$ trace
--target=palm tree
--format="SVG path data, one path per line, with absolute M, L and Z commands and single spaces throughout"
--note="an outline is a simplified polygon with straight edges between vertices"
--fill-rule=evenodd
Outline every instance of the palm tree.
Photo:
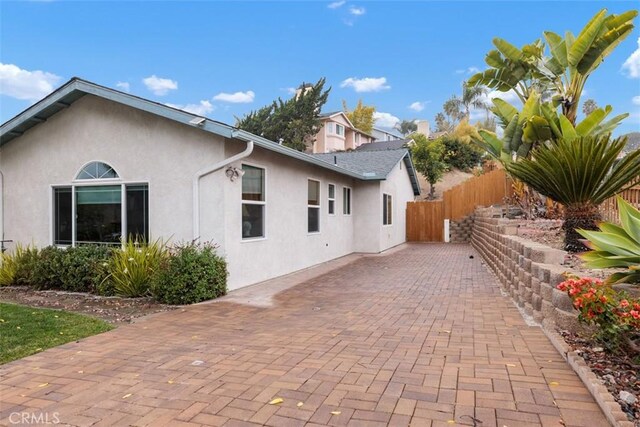
M 486 97 L 488 94 L 488 89 L 484 86 L 471 86 L 470 88 L 465 80 L 462 84 L 463 91 L 462 94 L 462 98 L 460 98 L 460 104 L 464 109 L 465 116 L 468 118 L 470 117 L 470 111 L 471 107 L 478 109 L 488 110 L 488 105 L 486 101 Z
M 598 109 L 597 103 L 592 99 L 587 99 L 583 104 L 582 109 L 584 116 L 588 116 L 593 112 Z
M 575 229 L 596 230 L 601 217 L 598 207 L 602 202 L 629 187 L 640 174 L 640 150 L 636 150 L 623 158 L 617 159 L 627 143 L 626 138 L 611 139 L 610 135 L 586 135 L 577 139 L 563 139 L 539 145 L 536 149 L 532 150 L 530 158 L 522 158 L 519 162 L 506 163 L 505 166 L 512 176 L 524 182 L 541 194 L 548 197 L 564 206 L 565 249 L 572 252 L 582 251 L 586 249 L 579 240 L 581 237 Z

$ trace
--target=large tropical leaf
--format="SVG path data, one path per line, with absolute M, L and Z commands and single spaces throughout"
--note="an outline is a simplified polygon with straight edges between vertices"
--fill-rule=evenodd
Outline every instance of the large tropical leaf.
M 500 120 L 505 127 L 509 123 L 514 116 L 519 112 L 515 107 L 503 100 L 499 98 L 493 98 L 492 101 L 494 105 L 491 110 Z
M 490 51 L 489 51 L 485 58 L 485 62 L 491 67 L 496 68 L 500 68 L 504 66 L 505 62 L 500 53 L 498 50 L 492 50 Z
M 565 68 L 568 66 L 567 53 L 567 49 L 565 41 L 562 37 L 557 34 L 547 30 L 544 34 L 546 40 L 549 46 L 552 56 L 561 66 Z
M 514 136 L 516 132 L 518 125 L 518 121 L 519 115 L 515 114 L 507 126 L 504 130 L 503 140 L 504 142 L 503 150 L 509 154 L 517 148 L 517 144 L 514 144 Z
M 563 136 L 563 138 L 571 141 L 575 139 L 579 136 L 578 135 L 575 129 L 569 120 L 562 113 L 559 117 L 559 120 Z
M 469 86 L 480 85 L 506 92 L 514 88 L 519 81 L 508 69 L 504 68 L 499 69 L 491 68 L 471 76 L 467 82 Z
M 563 137 L 562 132 L 560 128 L 560 124 L 558 116 L 556 110 L 551 106 L 553 105 L 549 103 L 545 103 L 541 105 L 541 111 L 543 115 L 547 121 L 556 139 Z
M 576 125 L 575 129 L 576 133 L 580 136 L 585 136 L 591 133 L 604 119 L 612 110 L 612 106 L 608 105 L 604 108 L 597 108 L 578 124 Z
M 552 131 L 549 122 L 545 118 L 535 115 L 525 121 L 523 128 L 523 142 L 531 144 L 549 141 L 552 139 Z
M 600 32 L 606 17 L 607 9 L 603 9 L 594 16 L 587 24 L 578 35 L 568 52 L 568 64 L 576 68 L 578 64 L 581 61 L 584 55 L 589 49 Z
M 577 65 L 578 72 L 585 75 L 593 71 L 615 47 L 627 37 L 632 31 L 634 27 L 631 23 L 628 23 L 612 29 L 594 41 L 593 43 L 585 53 Z
M 609 120 L 605 122 L 600 124 L 593 130 L 592 134 L 608 134 L 612 133 L 619 123 L 623 120 L 629 116 L 629 113 L 625 113 L 616 116 Z
M 508 59 L 512 61 L 518 61 L 522 58 L 523 54 L 521 50 L 516 47 L 505 40 L 500 38 L 494 38 L 493 43 L 500 52 Z

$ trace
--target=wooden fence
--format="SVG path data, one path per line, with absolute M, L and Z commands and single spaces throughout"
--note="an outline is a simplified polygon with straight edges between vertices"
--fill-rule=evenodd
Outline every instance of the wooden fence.
M 617 209 L 616 196 L 605 201 L 600 207 L 603 219 L 608 222 L 619 223 L 618 208 Z M 619 194 L 624 199 L 631 204 L 640 209 L 640 184 L 626 190 Z
M 425 241 L 440 242 L 444 241 L 444 219 L 458 220 L 474 212 L 476 207 L 503 203 L 504 199 L 511 191 L 511 184 L 508 180 L 504 170 L 498 169 L 468 180 L 459 185 L 443 192 L 443 200 L 410 202 L 407 204 L 406 219 L 407 241 Z

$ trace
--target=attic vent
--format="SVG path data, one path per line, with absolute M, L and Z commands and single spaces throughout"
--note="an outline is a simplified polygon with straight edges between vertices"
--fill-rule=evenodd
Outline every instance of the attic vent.
M 371 177 L 376 176 L 376 174 L 372 172 L 367 172 L 363 173 L 363 176 L 367 177 Z

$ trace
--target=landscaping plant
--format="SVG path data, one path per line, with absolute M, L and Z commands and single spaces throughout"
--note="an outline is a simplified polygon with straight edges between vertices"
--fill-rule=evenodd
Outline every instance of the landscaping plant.
M 160 302 L 171 304 L 189 304 L 215 298 L 226 294 L 227 269 L 225 260 L 217 254 L 215 246 L 206 243 L 201 245 L 192 242 L 186 244 L 178 245 L 170 250 L 170 256 L 163 259 L 160 267 L 154 278 L 152 289 L 153 296 Z
M 12 285 L 30 285 L 33 281 L 33 276 L 38 259 L 39 251 L 35 246 L 30 245 L 24 246 L 17 244 L 13 252 L 13 259 L 16 265 L 16 267 Z
M 109 282 L 109 284 L 103 284 L 102 287 L 111 287 L 116 295 L 126 297 L 140 297 L 148 295 L 150 291 L 151 282 L 153 275 L 157 270 L 161 262 L 167 255 L 166 249 L 163 243 L 159 240 L 149 243 L 141 242 L 130 238 L 123 246 L 121 250 L 114 250 L 107 267 L 108 271 L 108 276 L 103 280 Z
M 411 146 L 411 152 L 414 162 L 416 170 L 423 175 L 430 185 L 429 199 L 435 199 L 435 184 L 442 179 L 443 175 L 447 168 L 447 164 L 444 160 L 444 152 L 445 148 L 441 140 L 428 140 L 426 136 L 417 132 L 409 137 L 415 142 Z
M 560 291 L 566 292 L 573 301 L 573 305 L 579 312 L 579 320 L 584 323 L 597 326 L 595 337 L 601 344 L 616 353 L 626 352 L 640 356 L 640 346 L 637 342 L 640 337 L 640 298 L 632 299 L 624 292 L 615 290 L 609 285 L 600 280 L 588 278 L 570 278 L 557 286 Z
M 601 203 L 632 185 L 632 181 L 640 175 L 640 150 L 634 151 L 621 159 L 617 159 L 626 145 L 626 138 L 611 139 L 608 135 L 582 137 L 575 140 L 560 139 L 556 142 L 542 145 L 534 150 L 530 159 L 525 159 L 505 165 L 511 175 L 527 184 L 541 194 L 548 197 L 564 206 L 565 249 L 574 252 L 584 250 L 584 246 L 580 241 L 580 235 L 576 229 L 595 230 L 601 217 L 598 207 Z
M 15 277 L 17 269 L 17 264 L 15 256 L 8 252 L 3 252 L 5 253 L 0 253 L 0 286 L 8 286 L 13 284 Z
M 586 246 L 593 250 L 582 255 L 582 259 L 586 262 L 586 266 L 590 268 L 626 268 L 627 271 L 614 273 L 607 279 L 607 283 L 640 283 L 640 211 L 618 195 L 617 202 L 619 213 L 620 225 L 604 222 L 599 224 L 599 231 L 578 230 L 578 233 L 587 239 Z

